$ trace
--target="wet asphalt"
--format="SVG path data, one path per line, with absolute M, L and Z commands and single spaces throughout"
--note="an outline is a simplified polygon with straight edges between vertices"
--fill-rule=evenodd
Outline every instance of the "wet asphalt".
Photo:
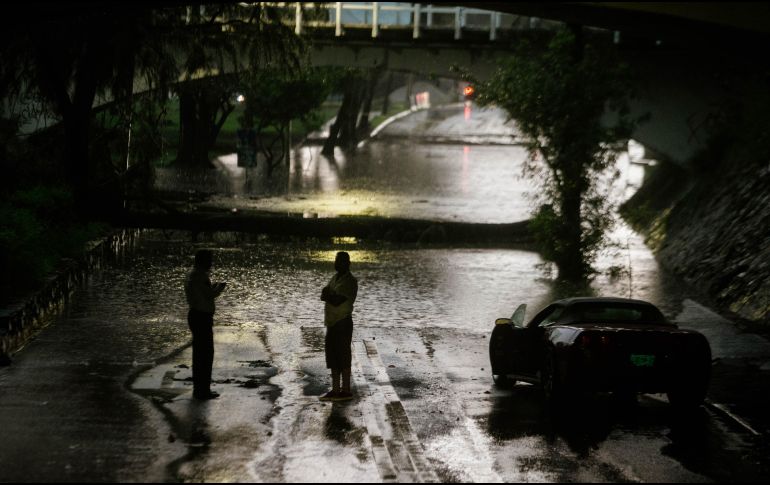
M 495 387 L 490 376 L 487 343 L 494 317 L 507 316 L 522 300 L 536 308 L 555 296 L 537 269 L 538 256 L 521 251 L 468 248 L 420 249 L 346 243 L 262 240 L 248 243 L 225 236 L 190 242 L 189 235 L 154 232 L 121 264 L 95 275 L 66 311 L 0 371 L 0 481 L 47 481 L 494 482 L 768 482 L 770 341 L 713 312 L 662 272 L 637 240 L 623 256 L 633 260 L 633 283 L 598 277 L 595 287 L 602 294 L 634 293 L 659 305 L 667 316 L 683 327 L 698 329 L 708 337 L 715 359 L 708 404 L 685 416 L 674 412 L 663 395 L 644 395 L 633 401 L 620 401 L 609 395 L 589 396 L 557 411 L 548 409 L 537 386 L 518 384 L 512 390 Z M 330 383 L 323 356 L 323 332 L 315 293 L 328 277 L 335 250 L 350 249 L 362 289 L 354 316 L 353 401 L 329 404 L 318 400 Z M 233 282 L 219 304 L 215 330 L 214 388 L 221 398 L 202 402 L 191 399 L 191 350 L 179 286 L 195 247 L 219 247 L 213 277 Z M 426 203 L 444 212 L 446 199 L 435 198 Z M 470 205 L 483 214 L 484 203 Z

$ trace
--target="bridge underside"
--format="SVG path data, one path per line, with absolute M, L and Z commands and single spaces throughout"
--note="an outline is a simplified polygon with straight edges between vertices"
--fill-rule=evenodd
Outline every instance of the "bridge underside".
M 469 70 L 479 79 L 484 80 L 490 77 L 500 60 L 510 56 L 510 49 L 492 48 L 471 45 L 425 45 L 396 42 L 388 43 L 314 42 L 311 51 L 312 63 L 317 66 L 341 66 L 365 68 L 380 67 L 387 70 L 417 73 L 429 77 L 459 78 L 459 74 L 450 69 L 453 64 Z
M 747 42 L 763 44 L 766 48 L 770 43 L 770 3 L 766 2 L 461 2 L 455 3 L 439 2 L 444 5 L 458 5 L 518 15 L 539 17 L 559 21 L 620 31 L 625 35 L 649 37 L 683 46 L 707 46 L 714 48 L 745 46 Z

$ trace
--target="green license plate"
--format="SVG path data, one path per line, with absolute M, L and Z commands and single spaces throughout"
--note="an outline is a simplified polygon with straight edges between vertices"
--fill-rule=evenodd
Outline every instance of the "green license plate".
M 630 359 L 633 365 L 639 367 L 653 367 L 655 359 L 655 355 L 637 354 L 631 354 Z

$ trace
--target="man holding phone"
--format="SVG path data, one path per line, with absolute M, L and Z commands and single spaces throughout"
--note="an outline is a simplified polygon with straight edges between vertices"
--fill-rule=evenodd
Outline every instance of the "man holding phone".
M 200 400 L 204 400 L 218 398 L 219 394 L 210 390 L 210 386 L 214 353 L 213 332 L 213 317 L 215 310 L 214 299 L 221 294 L 225 287 L 225 283 L 216 283 L 212 285 L 209 275 L 213 259 L 213 251 L 204 249 L 196 251 L 194 268 L 188 275 L 185 285 L 185 294 L 189 307 L 188 322 L 193 338 L 193 364 L 192 368 L 194 389 L 193 397 Z

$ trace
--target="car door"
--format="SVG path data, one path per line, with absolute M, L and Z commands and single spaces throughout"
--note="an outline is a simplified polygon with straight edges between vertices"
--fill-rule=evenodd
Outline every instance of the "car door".
M 531 379 L 535 377 L 540 369 L 543 350 L 543 338 L 544 326 L 549 324 L 562 313 L 563 309 L 562 305 L 550 305 L 535 316 L 525 327 L 514 327 L 515 334 L 512 340 L 512 346 L 511 350 L 513 366 L 516 371 L 515 375 Z

